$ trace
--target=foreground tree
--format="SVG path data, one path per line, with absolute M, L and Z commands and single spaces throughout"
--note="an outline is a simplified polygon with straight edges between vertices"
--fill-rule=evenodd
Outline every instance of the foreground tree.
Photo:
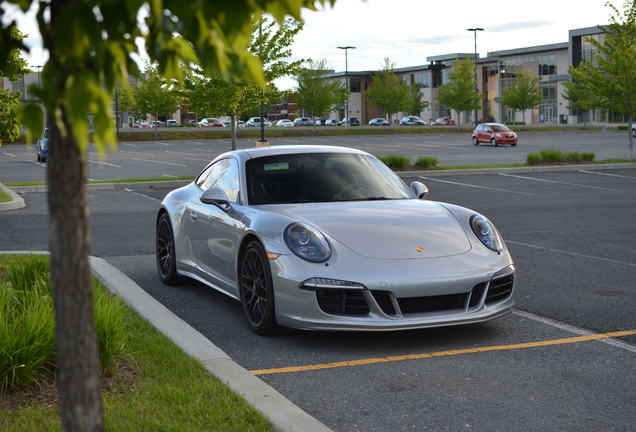
M 393 72 L 394 64 L 386 57 L 380 71 L 373 74 L 371 86 L 367 89 L 366 94 L 370 101 L 381 109 L 385 113 L 389 116 L 389 124 L 391 124 L 393 114 L 406 109 L 407 105 L 409 89 L 405 83 L 398 75 Z
M 263 85 L 264 79 L 259 60 L 248 51 L 252 15 L 268 11 L 280 22 L 288 13 L 300 20 L 300 7 L 314 8 L 316 3 L 310 0 L 257 2 L 244 0 L 194 7 L 186 2 L 108 1 L 56 0 L 46 1 L 25 0 L 2 3 L 2 9 L 16 7 L 25 12 L 33 5 L 37 9 L 38 28 L 49 56 L 41 74 L 42 87 L 36 90 L 48 113 L 48 124 L 51 129 L 51 142 L 48 168 L 49 240 L 52 285 L 56 320 L 57 381 L 63 429 L 67 431 L 99 431 L 103 429 L 101 391 L 90 287 L 88 211 L 85 186 L 87 169 L 86 156 L 89 136 L 88 114 L 93 112 L 95 121 L 94 142 L 101 152 L 116 145 L 112 107 L 112 94 L 117 85 L 125 82 L 129 74 L 139 74 L 134 58 L 141 54 L 134 40 L 142 38 L 151 61 L 157 62 L 159 74 L 167 78 L 180 78 L 179 64 L 198 63 L 224 77 L 239 76 Z M 10 34 L 16 27 L 16 20 L 6 19 L 0 23 L 0 69 L 4 67 L 13 49 L 28 50 L 24 44 L 11 38 Z M 39 105 L 27 105 L 22 113 L 26 125 L 32 133 L 39 134 L 43 124 L 43 115 Z M 11 16 L 1 10 L 2 17 Z
M 522 120 L 525 126 L 525 111 L 539 105 L 542 99 L 541 91 L 538 86 L 539 78 L 532 78 L 529 72 L 525 71 L 520 71 L 515 73 L 516 77 L 514 83 L 511 87 L 504 90 L 502 101 L 504 105 L 516 111 L 522 111 Z
M 612 12 L 609 20 L 610 24 L 604 28 L 604 38 L 600 41 L 588 39 L 598 52 L 594 62 L 587 61 L 581 63 L 578 67 L 569 69 L 573 79 L 582 87 L 589 89 L 599 99 L 606 110 L 624 114 L 628 119 L 629 158 L 634 159 L 634 140 L 629 127 L 636 119 L 636 1 L 625 1 L 624 11 L 619 11 L 614 5 L 607 3 Z
M 297 102 L 299 106 L 307 112 L 311 113 L 313 127 L 315 130 L 315 118 L 325 116 L 329 111 L 333 110 L 346 95 L 346 87 L 340 81 L 329 80 L 324 77 L 327 72 L 326 61 L 323 59 L 315 62 L 311 60 L 307 63 L 307 67 L 301 70 L 296 78 L 297 84 L 296 90 Z
M 474 73 L 475 69 L 474 62 L 468 59 L 464 60 L 458 59 L 448 74 L 449 81 L 445 84 L 439 87 L 439 94 L 437 100 L 450 109 L 455 110 L 458 116 L 457 128 L 459 128 L 460 120 L 460 113 L 477 109 L 479 106 L 480 95 L 477 93 Z
M 20 136 L 20 128 L 22 124 L 18 115 L 19 99 L 22 94 L 18 91 L 0 90 L 0 146 L 5 141 L 10 142 L 14 141 Z M 9 53 L 8 60 L 0 70 L 0 77 L 5 77 L 12 81 L 16 80 L 21 75 L 29 72 L 26 61 L 21 57 L 19 49 L 15 48 Z M 20 31 L 14 28 L 7 36 L 17 42 L 21 42 L 25 37 Z

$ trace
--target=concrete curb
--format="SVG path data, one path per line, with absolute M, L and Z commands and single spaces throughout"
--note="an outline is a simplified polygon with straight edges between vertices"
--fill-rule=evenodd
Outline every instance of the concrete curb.
M 197 331 L 170 311 L 119 270 L 101 258 L 91 257 L 90 262 L 95 276 L 111 291 L 117 295 L 137 312 L 188 354 L 200 361 L 207 370 L 226 384 L 235 392 L 245 398 L 248 403 L 266 416 L 277 431 L 284 432 L 306 431 L 311 432 L 327 432 L 331 430 L 287 399 L 270 386 L 250 373 L 235 362 L 225 353 Z
M 17 193 L 0 183 L 0 189 L 6 193 L 11 197 L 11 201 L 5 202 L 0 203 L 0 211 L 10 210 L 17 209 L 25 207 L 25 203 L 24 199 L 17 194 Z
M 636 163 L 619 163 L 615 164 L 587 164 L 544 166 L 515 167 L 507 168 L 493 168 L 454 170 L 431 170 L 409 171 L 396 171 L 395 173 L 402 178 L 411 178 L 420 176 L 437 177 L 464 175 L 474 175 L 504 173 L 523 173 L 546 172 L 555 172 L 576 171 L 582 169 L 590 170 L 636 168 Z M 87 184 L 87 190 L 92 191 L 121 189 L 135 187 L 146 187 L 154 189 L 171 188 L 177 188 L 189 184 L 193 180 L 169 180 L 167 181 L 141 182 L 117 183 L 109 183 Z M 47 192 L 48 188 L 45 184 L 36 186 L 13 186 L 12 188 L 18 193 L 30 193 Z

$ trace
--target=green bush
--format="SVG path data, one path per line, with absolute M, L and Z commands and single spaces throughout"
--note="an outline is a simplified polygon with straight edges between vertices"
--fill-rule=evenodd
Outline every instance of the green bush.
M 527 163 L 530 165 L 537 165 L 541 163 L 542 162 L 542 158 L 541 154 L 537 153 L 529 153 L 527 156 Z
M 626 125 L 618 125 L 617 128 L 617 130 L 621 131 L 625 131 L 628 130 L 628 126 Z
M 584 152 L 582 153 L 581 154 L 581 160 L 583 161 L 590 162 L 594 160 L 595 158 L 595 153 L 591 152 Z
M 560 151 L 553 149 L 548 149 L 546 150 L 542 150 L 539 152 L 542 158 L 543 163 L 544 162 L 551 163 L 561 162 L 565 161 L 565 155 Z
M 378 156 L 378 159 L 384 163 L 390 168 L 398 168 L 398 169 L 407 167 L 411 161 L 408 157 L 401 155 L 390 155 L 385 156 Z
M 582 154 L 579 152 L 570 152 L 566 154 L 565 157 L 568 162 L 580 162 L 582 159 Z
M 415 166 L 423 168 L 429 168 L 436 167 L 438 163 L 438 159 L 433 157 L 418 157 L 415 163 Z
M 50 279 L 48 269 L 48 259 L 44 257 L 25 257 L 9 267 L 5 279 L 0 278 L 0 354 L 0 393 L 38 381 L 44 375 L 53 374 L 56 366 L 55 349 L 55 321 Z M 117 364 L 124 354 L 125 341 L 123 325 L 125 310 L 122 304 L 114 298 L 102 287 L 96 287 L 93 291 L 95 319 L 102 373 L 107 374 L 113 372 Z

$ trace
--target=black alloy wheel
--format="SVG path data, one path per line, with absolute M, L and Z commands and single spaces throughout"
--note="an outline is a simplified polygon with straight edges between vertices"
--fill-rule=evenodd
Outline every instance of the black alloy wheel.
M 490 142 L 492 144 L 490 145 L 497 146 L 498 146 L 498 142 L 497 142 L 496 138 L 492 138 Z
M 247 246 L 242 256 L 239 269 L 240 279 L 239 283 L 240 297 L 245 317 L 252 331 L 260 335 L 267 335 L 275 333 L 278 328 L 275 317 L 274 298 L 272 284 L 271 273 L 263 247 L 258 241 L 253 240 Z
M 170 285 L 176 285 L 179 281 L 179 277 L 176 271 L 176 261 L 174 237 L 170 221 L 168 214 L 164 212 L 160 216 L 157 222 L 156 231 L 156 262 L 159 275 L 163 283 Z
M 472 140 L 473 145 L 479 145 L 479 142 L 476 136 L 474 136 L 473 135 Z

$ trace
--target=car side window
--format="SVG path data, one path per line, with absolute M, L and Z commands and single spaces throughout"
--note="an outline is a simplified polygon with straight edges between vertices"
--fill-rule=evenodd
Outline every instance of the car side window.
M 233 159 L 222 159 L 209 167 L 209 172 L 207 176 L 202 175 L 199 179 L 203 178 L 199 187 L 204 191 L 215 187 L 224 190 L 230 202 L 238 203 L 239 191 L 239 172 L 237 162 Z

